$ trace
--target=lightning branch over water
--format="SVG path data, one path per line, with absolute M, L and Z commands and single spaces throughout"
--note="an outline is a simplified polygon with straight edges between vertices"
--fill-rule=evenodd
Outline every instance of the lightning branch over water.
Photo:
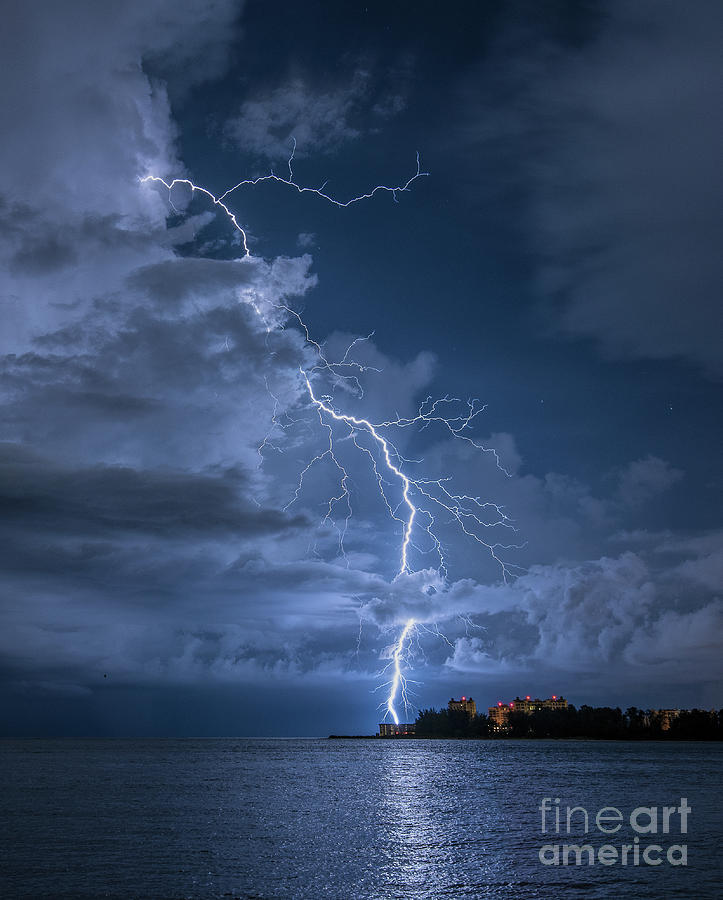
M 286 508 L 299 501 L 309 471 L 327 460 L 338 475 L 338 491 L 329 496 L 323 522 L 333 524 L 339 532 L 339 552 L 346 561 L 345 538 L 353 512 L 349 473 L 336 448 L 341 440 L 350 440 L 362 459 L 366 459 L 378 488 L 380 499 L 390 518 L 397 523 L 401 534 L 397 580 L 413 573 L 410 555 L 435 555 L 438 574 L 446 578 L 447 568 L 442 541 L 438 534 L 436 516 L 441 516 L 486 550 L 500 568 L 505 582 L 517 568 L 506 563 L 498 553 L 520 545 L 499 543 L 488 536 L 493 528 L 516 529 L 500 505 L 451 490 L 451 477 L 432 478 L 415 476 L 413 466 L 417 461 L 405 459 L 390 436 L 407 429 L 437 426 L 481 452 L 492 454 L 498 468 L 507 474 L 495 450 L 478 443 L 470 434 L 474 422 L 486 407 L 476 399 L 438 398 L 427 397 L 413 416 L 398 416 L 377 422 L 345 411 L 335 398 L 337 387 L 362 399 L 364 395 L 361 376 L 369 370 L 383 376 L 379 369 L 359 363 L 352 355 L 354 348 L 373 336 L 355 338 L 338 361 L 328 359 L 322 346 L 313 339 L 299 313 L 284 304 L 272 304 L 285 318 L 295 320 L 315 358 L 314 365 L 298 368 L 307 399 L 326 438 L 322 447 L 300 471 L 297 486 Z M 288 178 L 273 173 L 241 181 L 218 196 L 187 178 L 166 179 L 150 174 L 140 179 L 142 183 L 157 183 L 166 188 L 172 209 L 174 189 L 183 187 L 210 200 L 223 213 L 239 235 L 245 259 L 251 257 L 246 231 L 230 207 L 228 198 L 238 190 L 268 183 L 279 183 L 302 194 L 311 194 L 342 209 L 380 193 L 390 193 L 395 201 L 419 179 L 429 174 L 422 171 L 417 153 L 415 174 L 399 186 L 378 185 L 369 191 L 342 202 L 319 188 L 303 186 L 294 180 L 293 164 L 296 145 L 295 140 L 288 163 Z M 404 707 L 408 707 L 407 680 L 403 668 L 420 629 L 451 643 L 435 624 L 434 631 L 410 617 L 390 652 L 390 661 L 381 674 L 390 672 L 387 698 L 383 706 L 396 724 L 400 723 L 395 704 L 399 694 Z M 282 404 L 267 385 L 267 390 L 274 403 L 271 426 L 258 451 L 262 461 L 266 450 L 282 451 L 272 440 L 272 431 L 293 428 L 304 419 L 278 413 Z M 246 299 L 265 326 L 267 338 L 284 324 L 272 325 L 252 296 Z

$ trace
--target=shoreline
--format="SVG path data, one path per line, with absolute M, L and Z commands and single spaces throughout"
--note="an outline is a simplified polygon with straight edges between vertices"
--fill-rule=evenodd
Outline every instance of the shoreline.
M 429 735 L 381 735 L 377 734 L 367 735 L 344 735 L 330 734 L 326 740 L 369 740 L 392 741 L 412 741 L 416 740 L 429 741 L 449 740 L 460 741 L 519 741 L 530 742 L 535 741 L 574 742 L 618 742 L 635 744 L 647 742 L 664 743 L 695 743 L 716 744 L 721 742 L 721 738 L 685 738 L 643 737 L 639 738 L 575 736 L 557 737 L 550 736 L 542 737 L 535 736 L 523 737 L 491 736 L 477 737 Z

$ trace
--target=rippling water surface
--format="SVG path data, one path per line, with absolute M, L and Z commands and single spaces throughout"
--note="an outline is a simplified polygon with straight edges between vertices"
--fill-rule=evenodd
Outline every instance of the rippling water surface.
M 227 739 L 215 740 L 0 741 L 0 897 L 5 898 L 335 898 L 353 900 L 368 898 L 718 898 L 722 896 L 721 747 L 712 744 L 520 741 L 269 740 Z M 542 865 L 537 854 L 544 843 L 621 844 L 634 838 L 627 820 L 619 834 L 606 836 L 595 830 L 594 815 L 601 807 L 615 806 L 627 816 L 635 806 L 678 805 L 683 796 L 691 807 L 687 834 L 679 835 L 679 816 L 671 818 L 671 834 L 640 835 L 640 845 L 686 843 L 688 866 Z M 540 798 L 560 798 L 560 806 L 584 806 L 591 815 L 591 834 L 541 834 Z

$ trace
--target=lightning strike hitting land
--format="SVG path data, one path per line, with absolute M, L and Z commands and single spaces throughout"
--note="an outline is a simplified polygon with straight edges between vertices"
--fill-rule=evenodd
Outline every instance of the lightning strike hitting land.
M 415 623 L 413 619 L 409 619 L 406 624 L 399 638 L 394 650 L 393 659 L 394 670 L 388 699 L 386 704 L 388 713 L 392 716 L 395 724 L 399 725 L 399 720 L 398 715 L 394 706 L 394 701 L 398 692 L 400 692 L 405 709 L 408 705 L 406 693 L 406 681 L 402 672 L 401 665 L 402 656 L 404 651 L 404 645 Z
M 497 552 L 519 545 L 494 542 L 484 537 L 488 530 L 500 527 L 516 530 L 500 505 L 470 495 L 454 493 L 448 486 L 451 478 L 424 478 L 411 475 L 411 461 L 404 458 L 389 437 L 390 431 L 435 425 L 445 428 L 453 438 L 469 443 L 476 450 L 493 455 L 497 467 L 507 474 L 494 450 L 475 441 L 467 431 L 485 407 L 476 398 L 463 402 L 457 398 L 425 399 L 414 416 L 389 419 L 379 422 L 346 413 L 335 405 L 334 389 L 341 385 L 361 399 L 364 394 L 360 376 L 367 371 L 381 371 L 359 363 L 350 356 L 354 346 L 372 337 L 354 339 L 338 362 L 330 361 L 297 312 L 282 304 L 274 304 L 275 308 L 298 323 L 306 342 L 316 355 L 316 364 L 299 370 L 306 394 L 327 437 L 326 446 L 304 466 L 289 506 L 299 500 L 307 473 L 315 466 L 328 459 L 339 475 L 339 492 L 329 498 L 323 521 L 335 524 L 336 508 L 343 509 L 343 526 L 338 529 L 340 554 L 346 559 L 344 541 L 353 511 L 349 486 L 350 475 L 336 452 L 337 429 L 341 429 L 343 438 L 350 439 L 361 457 L 367 458 L 387 512 L 401 527 L 398 578 L 411 574 L 410 552 L 436 554 L 438 571 L 443 578 L 447 572 L 442 542 L 435 530 L 434 510 L 441 512 L 467 536 L 482 546 L 499 565 L 504 579 L 514 574 Z M 246 232 L 226 201 L 235 191 L 269 182 L 282 184 L 302 194 L 312 194 L 342 209 L 380 193 L 391 193 L 394 200 L 417 180 L 429 174 L 421 170 L 418 153 L 416 172 L 405 182 L 395 187 L 380 185 L 365 193 L 342 202 L 324 191 L 326 183 L 318 188 L 301 186 L 294 180 L 293 163 L 296 146 L 295 141 L 288 163 L 288 178 L 273 173 L 241 181 L 218 196 L 187 178 L 164 179 L 151 174 L 139 179 L 143 183 L 157 183 L 167 188 L 170 206 L 177 212 L 172 200 L 173 189 L 182 186 L 209 199 L 227 218 L 239 235 L 245 259 L 251 256 Z M 391 669 L 385 712 L 399 725 L 395 704 L 398 694 L 408 708 L 407 682 L 403 670 L 412 639 L 420 628 L 451 643 L 435 625 L 435 632 L 409 618 L 391 652 L 391 661 L 381 674 Z M 277 417 L 281 402 L 266 386 L 274 403 L 271 429 L 258 449 L 261 458 L 265 449 L 280 450 L 271 440 L 272 429 L 293 427 L 299 421 L 287 416 L 286 424 Z M 312 381 L 324 378 L 331 379 L 330 393 L 316 394 Z M 268 335 L 274 330 L 253 298 L 247 300 L 264 324 Z M 426 539 L 427 547 L 419 546 L 416 535 Z M 398 500 L 390 499 L 390 488 L 396 488 Z

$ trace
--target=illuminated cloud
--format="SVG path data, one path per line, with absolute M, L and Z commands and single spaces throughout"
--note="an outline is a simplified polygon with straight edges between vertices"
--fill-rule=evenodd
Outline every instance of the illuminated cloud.
M 241 4 L 155 1 L 99 11 L 98 4 L 11 5 L 0 38 L 7 70 L 0 96 L 8 133 L 0 146 L 0 350 L 1 654 L 4 699 L 52 697 L 42 709 L 50 716 L 58 696 L 107 703 L 99 684 L 123 685 L 134 722 L 137 698 L 173 688 L 193 712 L 193 687 L 239 688 L 232 702 L 243 718 L 264 690 L 307 690 L 304 732 L 323 730 L 330 695 L 359 710 L 356 728 L 367 728 L 381 696 L 371 694 L 406 621 L 420 623 L 408 648 L 422 703 L 440 702 L 462 677 L 492 691 L 535 673 L 606 703 L 610 689 L 640 704 L 665 696 L 714 698 L 722 555 L 705 427 L 691 433 L 691 454 L 668 440 L 685 427 L 640 416 L 626 405 L 633 386 L 650 381 L 649 406 L 671 412 L 667 389 L 682 376 L 616 368 L 621 428 L 589 427 L 610 390 L 610 363 L 566 356 L 569 344 L 537 342 L 520 298 L 532 293 L 523 272 L 553 305 L 545 330 L 595 337 L 619 357 L 677 356 L 715 366 L 707 286 L 715 265 L 694 235 L 671 250 L 685 224 L 683 193 L 693 198 L 705 222 L 711 220 L 704 133 L 690 131 L 709 106 L 696 91 L 655 119 L 653 74 L 661 49 L 686 69 L 683 53 L 670 53 L 672 8 L 661 14 L 658 51 L 631 35 L 609 50 L 627 15 L 619 6 L 591 37 L 587 56 L 527 57 L 534 108 L 559 123 L 534 150 L 527 221 L 536 245 L 511 241 L 510 282 L 503 291 L 484 268 L 468 270 L 486 249 L 469 206 L 467 151 L 476 182 L 497 180 L 477 151 L 493 143 L 497 161 L 513 164 L 495 107 L 473 109 L 468 145 L 458 139 L 454 83 L 481 95 L 479 75 L 500 59 L 442 61 L 431 80 L 387 79 L 378 61 L 337 80 L 273 70 L 267 91 L 235 93 L 248 48 L 236 27 Z M 368 467 L 352 463 L 350 485 L 355 512 L 339 557 L 339 534 L 324 515 L 339 475 L 321 465 L 291 505 L 300 472 L 319 449 L 319 426 L 299 370 L 314 363 L 313 350 L 283 303 L 300 310 L 332 359 L 378 325 L 378 333 L 353 349 L 365 372 L 363 398 L 341 388 L 344 409 L 373 421 L 414 416 L 427 394 L 479 395 L 491 408 L 477 419 L 479 441 L 496 449 L 509 478 L 489 456 L 433 427 L 397 436 L 406 466 L 498 504 L 515 523 L 506 557 L 529 570 L 505 586 L 495 562 L 442 515 L 437 523 L 450 571 L 442 578 L 433 556 L 416 547 L 413 570 L 398 578 L 401 527 L 385 510 Z M 210 177 L 220 191 L 267 158 L 286 161 L 292 130 L 308 159 L 346 149 L 362 185 L 382 167 L 358 168 L 366 143 L 408 114 L 395 150 L 413 162 L 418 133 L 434 162 L 434 174 L 401 199 L 343 211 L 277 184 L 234 197 L 234 209 L 254 228 L 253 259 L 206 204 L 174 194 L 138 182 L 143 175 Z M 616 177 L 634 170 L 631 146 L 641 144 L 651 158 L 670 130 L 670 152 L 618 192 Z M 601 88 L 632 59 L 637 80 L 628 109 L 619 108 Z M 688 269 L 700 272 L 700 292 L 675 305 L 676 287 Z M 219 135 L 230 116 L 235 143 L 199 152 L 205 135 Z M 655 205 L 673 171 L 682 178 L 661 218 Z M 709 44 L 701 39 L 695 77 L 708 65 Z M 493 229 L 506 212 L 492 206 L 483 213 Z M 680 24 L 692 46 L 702 24 Z M 610 96 L 626 95 L 627 80 L 617 75 Z M 698 423 L 711 422 L 704 397 Z M 611 123 L 595 140 L 603 113 Z M 204 118 L 211 93 L 219 104 Z M 354 451 L 350 434 L 339 452 Z

